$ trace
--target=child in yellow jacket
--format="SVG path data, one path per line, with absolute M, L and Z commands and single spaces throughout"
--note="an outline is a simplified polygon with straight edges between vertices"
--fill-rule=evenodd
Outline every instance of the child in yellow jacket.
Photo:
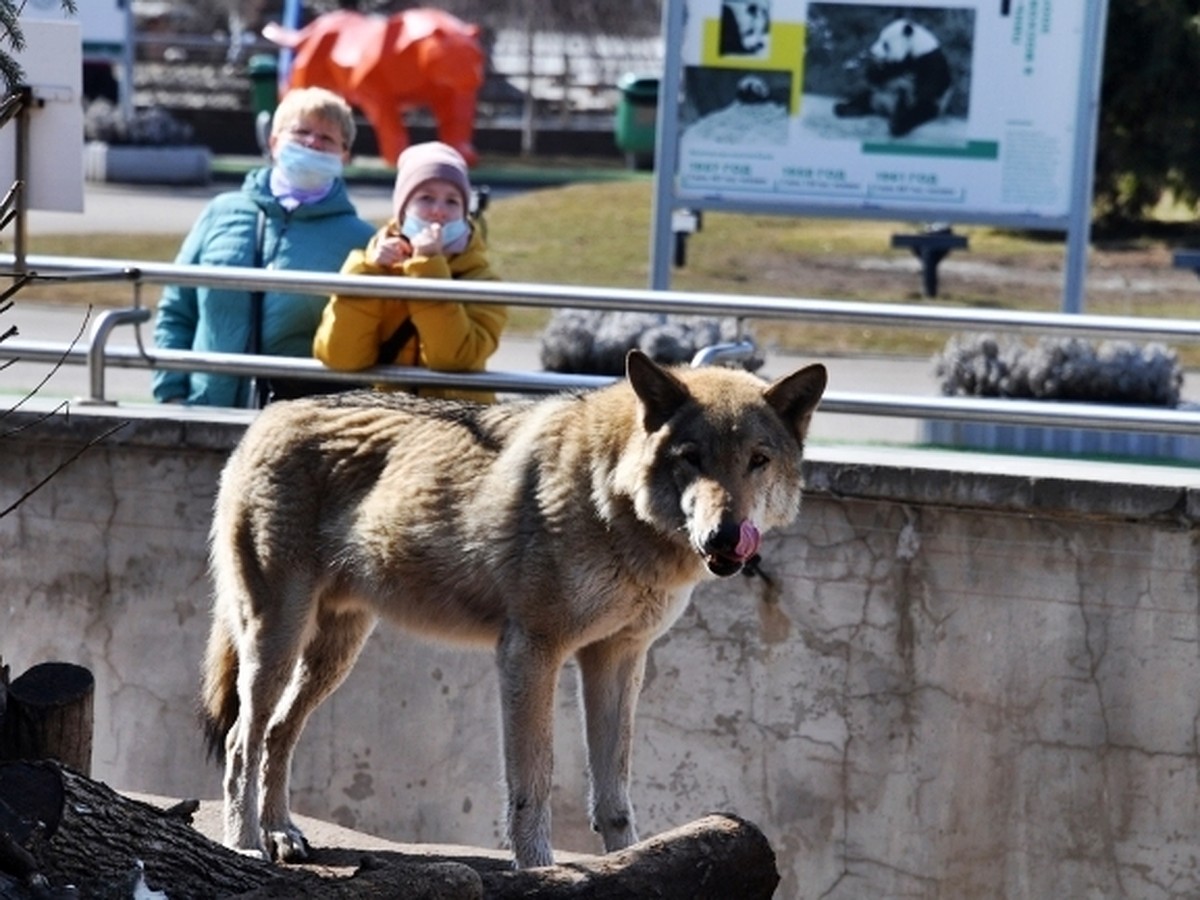
M 351 251 L 341 269 L 342 274 L 373 274 L 410 277 L 499 280 L 486 259 L 486 247 L 480 227 L 467 216 L 471 191 L 466 162 L 458 152 L 442 142 L 412 145 L 400 154 L 394 194 L 395 217 L 373 235 L 365 248 Z M 358 371 L 379 363 L 416 366 L 443 371 L 483 371 L 507 321 L 507 308 L 501 305 L 442 301 L 333 295 L 327 304 L 313 342 L 313 355 L 334 370 Z M 422 388 L 421 395 L 491 400 L 491 393 Z

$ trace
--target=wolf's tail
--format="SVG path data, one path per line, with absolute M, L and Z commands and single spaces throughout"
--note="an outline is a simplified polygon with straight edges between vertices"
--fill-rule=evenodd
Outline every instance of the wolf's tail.
M 232 633 L 224 617 L 216 614 L 213 620 L 206 651 L 201 691 L 201 712 L 208 757 L 223 760 L 226 737 L 236 721 L 239 707 L 236 685 L 238 670 L 238 659 Z

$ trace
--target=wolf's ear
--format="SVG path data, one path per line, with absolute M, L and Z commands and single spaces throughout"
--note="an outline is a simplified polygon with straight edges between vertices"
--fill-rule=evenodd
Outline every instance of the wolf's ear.
M 642 351 L 634 349 L 629 351 L 626 358 L 626 371 L 628 379 L 641 404 L 643 413 L 643 425 L 647 433 L 653 433 L 663 426 L 690 397 L 684 384 Z
M 764 393 L 765 400 L 793 430 L 796 437 L 802 443 L 808 431 L 813 414 L 827 385 L 827 371 L 823 365 L 813 364 L 781 378 L 769 386 Z

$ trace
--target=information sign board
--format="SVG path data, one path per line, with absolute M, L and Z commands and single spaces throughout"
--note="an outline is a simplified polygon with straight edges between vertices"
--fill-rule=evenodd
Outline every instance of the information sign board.
M 1068 232 L 1065 295 L 1080 293 L 1088 233 L 1106 0 L 912 0 L 904 6 L 859 0 L 669 0 L 664 5 L 665 59 L 657 127 L 652 287 L 665 287 L 671 250 L 670 217 L 677 208 L 896 219 L 930 223 L 991 224 Z
M 860 212 L 863 208 L 961 221 L 1017 216 L 1065 226 L 1069 212 L 1086 4 L 1073 0 L 979 0 L 973 3 L 911 3 L 903 7 L 845 0 L 837 2 L 711 0 L 689 3 L 682 45 L 683 89 L 679 121 L 678 197 L 683 200 L 713 197 Z M 748 48 L 725 36 L 740 18 L 747 23 Z M 750 7 L 763 12 L 757 25 L 747 22 Z

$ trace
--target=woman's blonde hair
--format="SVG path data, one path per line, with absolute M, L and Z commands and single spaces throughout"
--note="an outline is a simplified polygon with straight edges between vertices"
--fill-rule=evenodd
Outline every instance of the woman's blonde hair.
M 341 131 L 346 149 L 351 149 L 356 135 L 356 126 L 351 106 L 340 95 L 322 87 L 308 87 L 289 90 L 281 100 L 272 118 L 272 138 L 304 118 L 311 116 L 336 124 Z

